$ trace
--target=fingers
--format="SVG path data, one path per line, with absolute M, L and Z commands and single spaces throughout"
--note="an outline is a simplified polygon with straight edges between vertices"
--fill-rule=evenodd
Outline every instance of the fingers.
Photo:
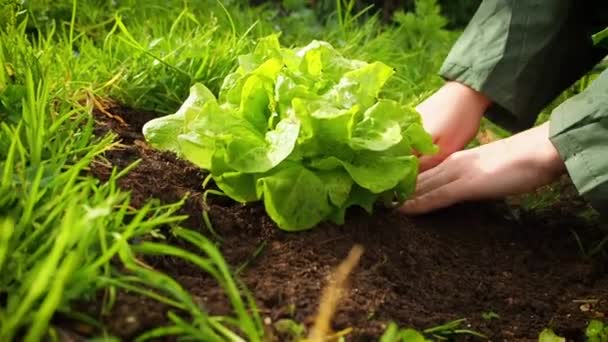
M 412 198 L 406 202 L 401 209 L 404 213 L 412 215 L 427 213 L 434 210 L 446 207 L 464 199 L 475 191 L 471 187 L 471 182 L 467 181 L 466 173 L 468 169 L 470 157 L 458 153 L 453 155 L 437 166 L 420 174 L 417 180 L 416 190 Z
M 414 196 L 418 196 L 426 193 L 444 185 L 450 183 L 454 181 L 458 178 L 458 172 L 452 168 L 447 168 L 441 164 L 436 167 L 426 171 L 420 174 L 417 180 L 416 188 Z
M 462 200 L 461 196 L 464 192 L 465 184 L 462 180 L 455 180 L 455 181 L 442 185 L 418 196 L 406 202 L 400 209 L 403 213 L 410 215 L 418 215 L 427 213 L 432 211 L 450 206 Z
M 420 162 L 419 167 L 420 172 L 423 172 L 433 168 L 439 164 L 440 164 L 443 159 L 443 156 L 435 155 L 433 156 L 424 156 L 420 157 L 419 162 Z
M 441 146 L 438 141 L 434 143 L 440 145 L 440 150 L 436 155 L 431 155 L 421 156 L 419 159 L 419 171 L 421 173 L 434 168 L 438 165 L 445 160 L 448 155 Z

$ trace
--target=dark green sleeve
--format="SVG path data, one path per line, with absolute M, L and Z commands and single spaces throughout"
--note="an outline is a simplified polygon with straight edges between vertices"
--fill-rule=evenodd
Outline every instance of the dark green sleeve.
M 484 0 L 469 24 L 450 52 L 440 71 L 440 75 L 446 79 L 460 82 L 488 96 L 494 102 L 486 114 L 489 119 L 513 132 L 532 127 L 539 112 L 565 89 L 586 73 L 606 55 L 606 51 L 593 46 L 591 35 L 606 26 L 608 1 L 544 0 Z
M 550 121 L 550 139 L 558 150 L 572 180 L 580 193 L 588 199 L 596 210 L 603 214 L 608 214 L 608 70 L 606 70 L 583 92 L 569 99 L 556 108 L 552 113 Z

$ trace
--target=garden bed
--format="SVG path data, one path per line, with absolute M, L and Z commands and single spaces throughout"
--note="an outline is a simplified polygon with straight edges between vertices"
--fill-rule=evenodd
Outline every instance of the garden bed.
M 502 202 L 472 203 L 453 207 L 424 217 L 410 218 L 396 212 L 378 209 L 372 217 L 361 210 L 349 210 L 345 225 L 324 224 L 299 234 L 280 231 L 266 215 L 262 205 L 240 205 L 219 197 L 210 197 L 208 212 L 224 256 L 253 295 L 267 324 L 286 318 L 305 324 L 311 323 L 327 276 L 356 243 L 364 246 L 364 255 L 351 276 L 349 290 L 340 304 L 333 325 L 335 330 L 352 328 L 348 340 L 373 340 L 383 332 L 389 322 L 394 321 L 400 325 L 423 329 L 455 319 L 466 318 L 465 327 L 483 333 L 493 340 L 534 340 L 543 328 L 549 327 L 573 340 L 582 340 L 585 327 L 590 319 L 603 317 L 608 310 L 608 275 L 602 260 L 583 258 L 572 230 L 584 241 L 591 241 L 599 232 L 591 222 L 575 215 L 575 209 L 585 204 L 572 195 L 546 209 L 528 212 Z M 206 173 L 169 153 L 156 151 L 146 145 L 140 132 L 143 124 L 158 115 L 110 105 L 104 112 L 95 111 L 98 134 L 114 131 L 123 144 L 105 154 L 107 161 L 94 164 L 91 173 L 102 180 L 108 179 L 112 167 L 123 168 L 140 158 L 140 164 L 118 182 L 122 188 L 131 192 L 133 206 L 140 206 L 153 197 L 170 204 L 189 194 L 181 213 L 189 215 L 183 225 L 212 237 L 203 220 L 202 184 Z M 127 339 L 165 322 L 164 306 L 146 298 L 122 292 L 109 315 L 101 318 L 113 334 Z M 219 287 L 198 268 L 172 258 L 147 259 L 148 264 L 174 277 L 205 307 L 213 313 L 223 313 L 230 308 Z

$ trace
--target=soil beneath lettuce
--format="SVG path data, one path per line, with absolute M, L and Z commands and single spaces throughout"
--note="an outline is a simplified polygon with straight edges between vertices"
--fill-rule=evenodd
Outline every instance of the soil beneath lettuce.
M 346 256 L 355 244 L 363 245 L 365 253 L 350 277 L 349 287 L 340 303 L 332 324 L 335 331 L 352 327 L 347 341 L 376 341 L 391 320 L 402 326 L 424 329 L 456 319 L 465 318 L 464 327 L 484 334 L 494 341 L 535 341 L 540 331 L 548 326 L 569 340 L 583 341 L 585 328 L 590 319 L 602 319 L 608 312 L 608 275 L 605 257 L 584 258 L 575 235 L 588 247 L 606 234 L 599 221 L 578 215 L 587 205 L 565 179 L 549 190 L 561 192 L 561 200 L 538 209 L 525 209 L 521 204 L 526 198 L 515 198 L 505 201 L 462 204 L 421 217 L 407 217 L 394 211 L 379 209 L 371 216 L 357 208 L 349 211 L 345 225 L 322 224 L 305 232 L 290 233 L 279 230 L 265 213 L 261 205 L 242 205 L 216 197 L 210 197 L 209 216 L 216 232 L 222 238 L 218 243 L 225 258 L 235 268 L 245 265 L 237 274 L 254 296 L 266 322 L 271 323 L 286 318 L 309 325 L 314 318 L 320 295 L 328 275 Z M 158 115 L 109 104 L 104 112 L 94 111 L 98 136 L 112 131 L 122 144 L 104 154 L 104 160 L 94 164 L 90 172 L 103 181 L 109 178 L 112 166 L 121 169 L 141 158 L 141 163 L 119 181 L 120 188 L 131 192 L 132 206 L 140 207 L 153 198 L 170 204 L 186 197 L 181 213 L 189 216 L 182 225 L 212 237 L 202 218 L 202 188 L 205 172 L 170 153 L 156 151 L 146 144 L 140 132 L 143 124 Z M 167 323 L 166 306 L 131 292 L 119 292 L 111 312 L 97 316 L 112 334 L 129 340 L 146 330 Z M 174 258 L 155 258 L 146 261 L 152 266 L 172 276 L 212 313 L 230 313 L 230 307 L 220 288 L 196 267 Z M 75 334 L 87 334 L 81 326 L 71 325 L 68 330 Z M 98 303 L 87 303 L 89 311 L 98 312 Z M 459 336 L 460 340 L 477 338 Z

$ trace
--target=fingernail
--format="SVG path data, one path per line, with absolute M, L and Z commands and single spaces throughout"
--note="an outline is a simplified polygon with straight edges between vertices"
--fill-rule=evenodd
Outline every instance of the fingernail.
M 407 201 L 398 209 L 402 212 L 407 213 L 412 210 L 412 208 L 414 204 L 411 200 Z

